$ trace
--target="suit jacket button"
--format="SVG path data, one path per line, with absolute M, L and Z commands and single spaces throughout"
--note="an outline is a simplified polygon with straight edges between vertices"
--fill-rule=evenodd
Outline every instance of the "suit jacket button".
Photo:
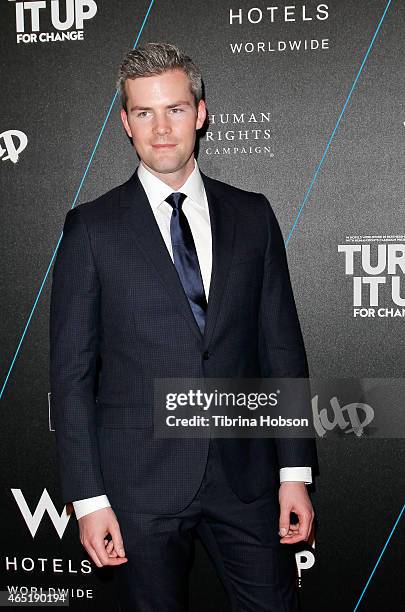
M 203 355 L 203 359 L 206 360 L 208 360 L 210 356 L 210 354 L 208 350 L 206 351 L 204 351 Z

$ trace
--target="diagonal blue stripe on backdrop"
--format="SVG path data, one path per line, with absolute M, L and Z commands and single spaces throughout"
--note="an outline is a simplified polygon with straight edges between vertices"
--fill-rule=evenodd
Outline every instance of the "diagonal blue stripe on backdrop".
M 379 564 L 385 551 L 392 536 L 398 524 L 405 509 L 405 504 L 404 504 L 399 514 L 391 531 L 379 556 L 372 571 L 362 592 L 353 611 L 353 612 L 357 611 L 361 601 L 364 596 L 367 589 Z
M 17 358 L 37 305 L 52 266 L 64 232 L 61 232 L 60 236 L 45 274 L 30 313 L 11 363 L 0 392 L 0 399 L 2 399 L 6 386 Z M 102 136 L 119 92 L 116 90 L 99 133 L 81 180 L 73 201 L 71 208 L 74 208 L 86 178 Z M 155 0 L 151 0 L 135 41 L 132 48 L 136 48 Z
M 364 68 L 366 62 L 374 44 L 376 38 L 387 13 L 392 0 L 389 0 L 386 5 L 382 16 L 375 31 L 363 60 L 351 87 L 341 112 L 323 153 L 322 157 L 316 169 L 313 177 L 302 202 L 290 232 L 285 242 L 285 246 L 287 247 L 295 230 L 303 210 L 308 201 L 309 197 L 322 167 L 327 154 L 337 130 L 340 124 L 354 90 L 357 84 L 359 78 Z

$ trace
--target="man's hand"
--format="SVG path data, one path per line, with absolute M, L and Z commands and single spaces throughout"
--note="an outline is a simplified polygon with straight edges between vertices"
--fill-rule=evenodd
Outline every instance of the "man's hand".
M 304 482 L 289 481 L 285 481 L 281 483 L 279 491 L 280 514 L 279 527 L 280 528 L 279 535 L 282 536 L 279 543 L 293 544 L 308 539 L 311 532 L 314 516 L 313 508 Z M 291 524 L 290 512 L 294 512 L 298 517 L 299 522 L 295 524 Z
M 102 567 L 108 565 L 112 566 L 120 565 L 128 561 L 126 557 L 122 538 L 119 525 L 115 514 L 111 507 L 107 507 L 92 512 L 78 519 L 80 531 L 80 541 L 97 567 Z M 110 533 L 113 540 L 109 541 L 105 537 Z

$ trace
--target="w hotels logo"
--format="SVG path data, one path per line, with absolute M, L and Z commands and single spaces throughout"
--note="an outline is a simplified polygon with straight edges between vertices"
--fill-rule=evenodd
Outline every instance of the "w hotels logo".
M 66 512 L 66 505 L 63 510 L 60 516 L 49 494 L 45 488 L 33 514 L 29 508 L 21 489 L 10 489 L 13 495 L 30 532 L 33 538 L 34 538 L 45 513 L 47 512 L 61 540 L 70 517 Z
M 59 42 L 67 40 L 84 40 L 84 25 L 85 21 L 93 18 L 97 12 L 97 3 L 93 0 L 41 0 L 21 1 L 9 0 L 9 2 L 15 2 L 16 38 L 17 43 Z M 42 31 L 41 23 L 49 24 L 49 20 L 55 31 L 50 32 Z

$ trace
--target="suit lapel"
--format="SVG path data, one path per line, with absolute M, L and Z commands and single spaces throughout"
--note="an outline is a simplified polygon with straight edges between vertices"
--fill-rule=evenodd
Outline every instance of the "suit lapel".
M 137 245 L 143 253 L 145 257 L 154 267 L 162 283 L 171 297 L 174 309 L 178 309 L 182 314 L 193 332 L 201 340 L 201 333 L 192 312 L 175 267 L 163 239 L 143 187 L 135 171 L 132 177 L 124 184 L 120 194 L 120 206 L 124 210 L 124 217 L 136 237 Z
M 135 170 L 131 178 L 121 187 L 119 204 L 124 214 L 124 218 L 136 237 L 137 244 L 148 261 L 152 264 L 166 289 L 170 295 L 173 303 L 173 308 L 177 308 L 182 314 L 193 333 L 201 340 L 203 338 L 192 312 L 175 267 L 168 252 L 144 190 Z M 204 345 L 208 346 L 213 334 L 218 317 L 227 275 L 232 257 L 234 226 L 234 221 L 231 207 L 217 187 L 215 182 L 201 172 L 207 196 L 210 218 L 212 238 L 212 268 L 204 337 Z
M 218 318 L 227 276 L 232 258 L 234 231 L 234 218 L 232 208 L 222 190 L 220 192 L 215 182 L 201 172 L 202 177 L 207 196 L 210 218 L 212 241 L 212 268 L 204 337 L 204 345 L 208 346 L 213 334 Z

